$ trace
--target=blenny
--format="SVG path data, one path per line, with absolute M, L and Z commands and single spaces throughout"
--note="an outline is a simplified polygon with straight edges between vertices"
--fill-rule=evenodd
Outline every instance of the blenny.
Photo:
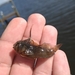
M 57 50 L 61 47 L 61 44 L 58 44 L 53 47 L 48 43 L 44 43 L 40 45 L 39 45 L 35 42 L 29 38 L 29 39 L 17 41 L 14 45 L 13 47 L 15 51 L 21 55 L 21 56 L 26 57 L 26 56 L 32 58 L 48 58 L 54 55 Z

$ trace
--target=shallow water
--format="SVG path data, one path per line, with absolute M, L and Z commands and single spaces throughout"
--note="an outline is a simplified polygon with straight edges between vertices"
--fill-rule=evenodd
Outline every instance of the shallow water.
M 36 1 L 32 0 L 13 0 L 21 16 L 22 17 L 26 19 L 27 21 L 28 16 L 33 13 L 37 13 L 36 12 L 40 13 L 45 16 L 46 20 L 47 20 L 47 24 L 48 24 L 52 25 L 56 27 L 59 33 L 58 36 L 58 43 L 62 43 L 63 45 L 61 48 L 62 50 L 66 52 L 69 62 L 71 68 L 72 74 L 73 75 L 75 74 L 75 66 L 74 68 L 75 64 L 75 59 L 74 61 L 75 57 L 75 40 L 74 42 L 75 38 L 75 0 L 60 0 L 62 1 L 58 0 L 34 0 Z M 3 31 L 3 29 L 1 25 L 0 28 L 0 35 Z M 5 7 L 5 11 L 7 11 L 6 13 L 10 12 L 9 11 L 8 12 L 6 8 Z

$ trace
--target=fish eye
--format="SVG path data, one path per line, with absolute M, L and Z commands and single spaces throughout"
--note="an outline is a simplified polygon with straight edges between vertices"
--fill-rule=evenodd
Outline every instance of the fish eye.
M 21 43 L 17 44 L 19 45 L 19 47 L 23 45 Z

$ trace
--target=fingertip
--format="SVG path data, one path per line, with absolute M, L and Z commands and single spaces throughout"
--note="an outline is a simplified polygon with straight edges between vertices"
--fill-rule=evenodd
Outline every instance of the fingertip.
M 29 16 L 27 25 L 26 30 L 24 35 L 24 39 L 31 37 L 31 39 L 38 43 L 39 43 L 39 42 L 41 38 L 43 28 L 46 22 L 46 21 L 43 15 L 42 15 L 38 13 L 33 13 L 35 14 L 32 14 Z M 38 32 L 38 33 L 37 34 L 37 32 Z
M 38 22 L 38 23 L 43 22 L 44 22 L 45 25 L 46 21 L 45 17 L 41 14 L 37 13 L 34 13 L 30 15 L 28 19 L 32 19 L 33 20 L 37 19 L 36 21 L 36 23 L 38 19 Z
M 51 33 L 49 34 L 53 37 L 55 37 L 53 36 L 58 34 L 58 33 L 57 29 L 55 27 L 51 25 L 46 25 L 44 29 L 44 30 L 48 30 L 46 31 Z
M 59 50 L 55 53 L 53 63 L 53 74 L 56 75 L 54 74 L 59 75 L 57 74 L 62 75 L 60 74 L 65 75 L 70 75 L 70 70 L 68 60 L 66 55 L 64 51 L 60 50 Z
M 13 18 L 9 23 L 7 27 L 8 29 L 11 25 L 14 29 L 14 27 L 18 26 L 19 23 L 21 26 L 21 23 L 25 23 L 26 24 L 27 23 L 25 19 L 21 17 L 15 17 L 17 18 Z
M 56 28 L 50 25 L 46 25 L 43 30 L 42 38 L 41 43 L 46 43 L 44 42 L 49 43 L 53 46 L 56 45 L 57 40 L 57 36 L 58 32 Z
M 18 22 L 22 21 L 26 22 L 26 20 L 24 18 L 20 17 L 15 17 L 17 18 L 13 18 L 11 21 L 11 22 L 15 21 L 13 22 Z
M 21 39 L 23 36 L 24 30 L 25 32 L 26 24 L 26 20 L 22 19 L 24 18 L 17 17 L 17 18 L 12 19 L 6 28 L 1 37 L 1 40 L 12 42 L 16 42 L 16 41 Z M 14 37 L 15 37 L 15 38 L 14 39 Z

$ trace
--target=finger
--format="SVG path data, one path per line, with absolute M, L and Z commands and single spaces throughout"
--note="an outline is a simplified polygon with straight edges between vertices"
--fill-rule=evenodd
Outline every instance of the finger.
M 26 26 L 26 21 L 24 19 L 20 18 L 16 18 L 12 20 L 7 27 L 2 36 L 0 40 L 0 75 L 9 75 L 10 70 L 14 56 L 15 56 L 13 49 L 13 43 L 22 38 L 24 31 L 24 30 Z M 18 35 L 17 37 L 18 33 L 20 33 L 19 36 Z M 21 31 L 20 32 L 20 30 L 21 30 Z
M 41 42 L 42 43 L 46 43 L 44 42 L 49 43 L 53 46 L 56 45 L 57 41 L 57 33 L 58 35 L 56 28 L 52 26 L 48 25 L 47 24 L 44 28 L 42 37 Z
M 29 17 L 26 29 L 24 36 L 23 40 L 24 39 L 29 38 L 30 33 L 30 29 L 31 31 L 31 39 L 32 39 L 38 42 L 40 41 L 43 27 L 44 27 L 45 21 L 44 17 L 42 15 L 38 14 L 31 14 L 33 15 L 29 15 L 31 16 Z M 14 61 L 14 63 L 12 67 L 11 74 L 12 75 L 18 74 L 19 75 L 26 75 L 24 74 L 28 75 L 32 75 L 33 71 L 33 69 L 34 59 L 31 59 L 31 60 L 26 57 L 24 58 L 20 57 L 17 55 Z M 32 28 L 32 31 L 31 29 Z M 37 34 L 37 32 L 38 32 L 38 33 Z
M 70 70 L 67 58 L 64 52 L 60 50 L 58 50 L 55 55 L 54 57 L 53 66 L 53 75 L 70 75 Z
M 13 43 L 14 43 L 18 40 L 21 40 L 23 36 L 26 26 L 26 21 L 22 18 L 16 18 L 12 20 L 7 27 L 4 32 L 2 36 L 1 37 L 2 40 L 7 41 Z
M 44 17 L 40 14 L 35 14 L 37 13 L 33 14 L 28 18 L 28 22 L 27 27 L 25 32 L 25 36 L 24 34 L 25 38 L 29 38 L 30 36 L 30 29 L 31 31 L 31 39 L 37 42 L 38 44 L 41 38 L 42 32 L 42 31 L 46 21 Z
M 53 57 L 45 59 L 38 59 L 35 70 L 34 71 L 34 75 L 51 75 L 52 69 Z M 57 30 L 52 26 L 48 26 L 48 25 L 44 27 L 43 33 L 41 41 L 41 43 L 46 43 L 44 42 L 49 43 L 52 45 L 55 45 L 56 44 L 57 36 Z
M 12 62 L 12 60 L 14 57 L 14 53 L 12 52 L 13 48 L 11 43 L 3 41 L 0 40 L 0 75 L 9 75 L 10 70 Z

